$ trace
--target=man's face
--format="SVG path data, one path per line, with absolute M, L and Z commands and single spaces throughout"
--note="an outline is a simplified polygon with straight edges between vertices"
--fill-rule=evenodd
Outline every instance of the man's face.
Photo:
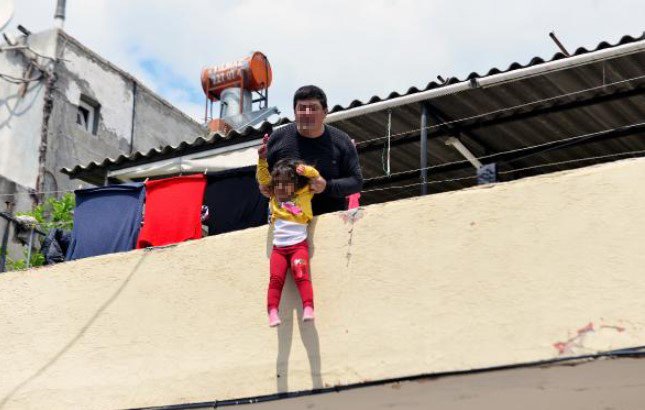
M 305 100 L 298 100 L 295 109 L 295 118 L 297 127 L 300 132 L 305 132 L 305 133 L 318 130 L 322 127 L 325 117 L 327 113 L 325 109 L 323 109 L 322 104 L 316 99 L 309 99 Z

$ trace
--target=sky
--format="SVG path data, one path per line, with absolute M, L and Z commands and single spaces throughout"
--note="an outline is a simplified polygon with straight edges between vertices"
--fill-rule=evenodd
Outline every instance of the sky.
M 640 36 L 644 32 L 645 0 L 544 0 L 540 1 L 472 0 L 270 0 L 67 0 L 66 31 L 99 54 L 140 79 L 143 83 L 195 119 L 202 122 L 205 97 L 201 89 L 200 74 L 203 67 L 222 64 L 244 57 L 257 49 L 267 55 L 273 69 L 273 83 L 269 91 L 269 105 L 278 107 L 284 116 L 292 117 L 291 97 L 298 86 L 315 83 L 326 91 L 330 108 L 337 104 L 345 106 L 356 99 L 366 101 L 374 95 L 384 97 L 393 91 L 404 93 L 411 87 L 423 88 L 438 76 L 463 78 L 472 72 L 486 73 L 492 66 L 504 69 L 514 62 L 527 63 L 535 56 L 550 58 L 558 49 L 548 35 L 552 30 L 571 53 L 578 47 L 594 48 L 600 41 L 617 42 L 624 35 Z M 15 17 L 6 30 L 14 30 L 18 23 L 35 32 L 52 28 L 56 0 L 14 0 Z

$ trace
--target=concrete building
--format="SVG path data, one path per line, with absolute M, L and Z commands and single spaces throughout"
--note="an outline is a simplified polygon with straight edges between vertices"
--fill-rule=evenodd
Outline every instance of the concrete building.
M 3 44 L 0 58 L 0 199 L 15 203 L 14 211 L 30 209 L 37 198 L 24 193 L 35 191 L 59 191 L 77 188 L 79 184 L 58 171 L 62 168 L 129 154 L 133 152 L 192 141 L 207 134 L 205 128 L 142 84 L 135 78 L 98 55 L 62 30 L 53 29 L 21 37 L 11 44 Z M 0 233 L 4 230 L 4 220 L 0 220 Z

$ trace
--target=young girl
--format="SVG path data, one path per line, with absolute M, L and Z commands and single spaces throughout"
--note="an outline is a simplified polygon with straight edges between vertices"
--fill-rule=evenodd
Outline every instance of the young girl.
M 259 183 L 272 189 L 270 200 L 271 222 L 274 226 L 273 250 L 270 259 L 270 277 L 267 300 L 269 321 L 271 327 L 278 326 L 281 322 L 278 314 L 278 310 L 287 270 L 290 265 L 292 273 L 303 303 L 303 321 L 309 321 L 314 319 L 313 291 L 309 273 L 309 253 L 307 239 L 307 226 L 313 217 L 311 204 L 311 200 L 314 194 L 309 185 L 310 180 L 318 178 L 319 174 L 316 169 L 297 160 L 285 159 L 278 161 L 275 165 L 273 171 L 269 173 L 267 159 L 260 154 L 257 169 L 257 179 Z

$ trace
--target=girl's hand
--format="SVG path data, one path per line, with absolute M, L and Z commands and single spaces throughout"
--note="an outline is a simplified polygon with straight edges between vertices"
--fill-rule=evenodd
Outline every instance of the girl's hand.
M 305 166 L 302 164 L 301 164 L 297 166 L 296 170 L 297 174 L 302 175 L 305 173 Z
M 267 186 L 265 185 L 259 184 L 259 189 L 261 194 L 267 198 L 271 198 L 272 195 L 273 197 L 273 190 L 271 186 Z
M 317 194 L 321 193 L 325 190 L 327 183 L 327 181 L 321 176 L 318 177 L 310 182 L 310 186 L 312 191 Z
M 265 134 L 262 140 L 262 143 L 258 149 L 258 154 L 259 158 L 264 159 L 268 158 L 267 157 L 267 150 L 268 152 L 267 146 L 269 138 L 269 134 Z

